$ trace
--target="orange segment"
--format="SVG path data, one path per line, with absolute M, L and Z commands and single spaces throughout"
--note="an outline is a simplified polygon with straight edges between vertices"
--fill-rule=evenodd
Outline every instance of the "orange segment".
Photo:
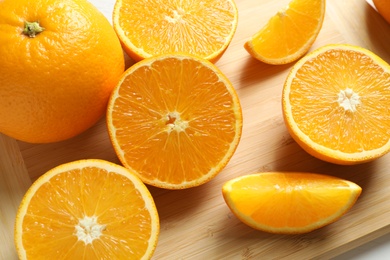
M 263 62 L 271 64 L 284 64 L 292 62 L 300 58 L 307 52 L 314 42 L 320 32 L 323 22 L 325 14 L 325 0 L 292 0 L 287 7 L 281 9 L 277 14 L 273 16 L 263 28 L 251 37 L 244 45 L 245 49 L 255 58 Z
M 18 254 L 20 259 L 150 259 L 156 247 L 159 231 L 159 217 L 153 200 L 147 188 L 138 177 L 124 167 L 106 161 L 89 159 L 67 163 L 50 170 L 35 181 L 25 195 L 17 213 L 15 228 L 15 241 Z
M 137 61 L 153 56 L 161 54 L 174 53 L 182 53 L 195 55 L 209 60 L 213 62 L 217 61 L 222 55 L 230 43 L 236 30 L 238 19 L 238 12 L 235 4 L 233 0 L 207 0 L 203 1 L 177 0 L 152 0 L 148 1 L 134 0 L 117 0 L 114 8 L 113 17 L 113 25 L 128 55 Z
M 354 164 L 374 160 L 390 151 L 390 114 L 388 107 L 390 100 L 390 66 L 375 54 L 362 48 L 349 45 L 327 45 L 309 54 L 296 63 L 289 74 L 284 86 L 282 99 L 284 116 L 287 128 L 294 139 L 308 152 L 319 159 L 340 164 Z
M 107 123 L 109 134 L 115 150 L 123 165 L 136 172 L 145 183 L 159 187 L 170 189 L 182 189 L 200 185 L 208 181 L 220 172 L 231 158 L 240 140 L 242 128 L 242 113 L 238 97 L 231 83 L 216 66 L 205 60 L 186 55 L 164 55 L 146 59 L 137 63 L 127 70 L 113 93 L 108 106 Z
M 225 183 L 222 190 L 224 198 L 228 206 L 237 217 L 244 223 L 256 229 L 272 233 L 295 234 L 306 233 L 334 222 L 347 212 L 355 203 L 361 192 L 361 188 L 354 183 L 331 176 L 309 173 L 268 172 L 242 176 L 231 180 Z

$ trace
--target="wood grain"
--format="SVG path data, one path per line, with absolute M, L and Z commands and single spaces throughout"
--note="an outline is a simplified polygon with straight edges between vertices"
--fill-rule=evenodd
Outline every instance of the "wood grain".
M 149 187 L 155 199 L 161 219 L 161 233 L 154 259 L 258 259 L 262 257 L 269 259 L 306 259 L 310 258 L 325 259 L 335 256 L 389 232 L 390 228 L 390 176 L 390 154 L 373 162 L 356 166 L 339 166 L 320 161 L 305 153 L 290 137 L 284 125 L 280 102 L 283 83 L 292 65 L 272 66 L 261 63 L 250 57 L 243 47 L 244 42 L 265 24 L 273 13 L 288 4 L 288 0 L 273 1 L 261 0 L 236 0 L 239 11 L 239 24 L 232 42 L 225 54 L 216 64 L 227 76 L 236 88 L 243 107 L 244 123 L 242 139 L 236 152 L 228 165 L 215 179 L 199 187 L 180 191 L 170 191 Z M 272 170 L 279 171 L 302 171 L 315 172 L 333 175 L 353 181 L 362 186 L 363 192 L 356 205 L 343 217 L 337 222 L 309 234 L 292 236 L 274 235 L 256 231 L 239 222 L 231 213 L 224 202 L 221 193 L 221 188 L 224 182 L 240 175 Z M 12 240 L 12 220 L 23 193 L 29 185 L 28 172 L 30 179 L 34 180 L 49 169 L 59 164 L 74 160 L 86 158 L 99 158 L 119 163 L 113 151 L 107 135 L 104 118 L 97 125 L 75 138 L 60 143 L 36 145 L 16 141 L 4 136 L 0 136 L 0 186 L 1 190 L 0 210 L 1 224 L 0 237 L 4 241 Z M 370 49 L 385 60 L 390 63 L 390 25 L 368 4 L 362 0 L 328 0 L 325 20 L 321 31 L 311 50 L 329 43 L 349 43 Z M 3 259 L 10 259 L 14 251 L 12 243 L 0 243 L 0 254 Z M 128 60 L 127 67 L 133 62 Z
M 26 168 L 18 146 L 16 141 L 10 138 L 0 134 L 0 242 L 0 260 L 11 260 L 17 258 L 13 243 L 14 225 L 16 213 L 18 207 L 24 194 L 31 184 L 31 181 Z

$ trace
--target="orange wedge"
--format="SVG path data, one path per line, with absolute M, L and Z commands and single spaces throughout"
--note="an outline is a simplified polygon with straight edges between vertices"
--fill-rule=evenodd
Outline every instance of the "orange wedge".
M 310 48 L 316 39 L 321 29 L 325 14 L 325 0 L 292 0 L 287 7 L 283 8 L 275 15 L 271 18 L 265 26 L 251 37 L 244 45 L 245 49 L 255 58 L 265 63 L 278 65 L 279 64 L 286 64 L 294 61 L 302 57 Z
M 230 82 L 216 66 L 206 60 L 186 55 L 162 55 L 146 59 L 137 63 L 128 69 L 113 92 L 108 105 L 107 118 L 107 125 L 112 144 L 122 164 L 136 173 L 145 183 L 158 187 L 169 189 L 182 189 L 197 186 L 209 181 L 219 173 L 227 164 L 234 153 L 241 137 L 242 127 L 242 114 L 239 99 L 234 88 Z
M 226 203 L 236 217 L 252 228 L 271 233 L 288 234 L 298 234 L 310 232 L 334 222 L 346 213 L 355 203 L 361 193 L 361 188 L 357 185 L 349 181 L 330 176 L 311 173 L 266 172 L 238 177 L 227 182 L 223 186 L 222 192 Z
M 340 45 L 328 45 L 320 48 L 307 55 L 295 64 L 288 76 L 285 83 L 282 96 L 283 112 L 286 125 L 292 137 L 310 154 L 320 159 L 337 164 L 356 164 L 371 161 L 382 156 L 390 151 L 390 113 L 389 109 L 390 99 L 390 66 L 378 56 L 368 50 L 355 46 L 342 44 Z
M 152 197 L 148 190 L 139 178 L 130 171 L 123 167 L 106 161 L 89 159 L 67 163 L 52 169 L 35 181 L 25 195 L 17 213 L 15 228 L 15 242 L 19 259 L 150 259 L 156 247 L 159 233 L 159 217 Z
M 113 17 L 113 26 L 127 54 L 136 61 L 161 54 L 176 53 L 191 54 L 215 62 L 221 57 L 231 41 L 236 30 L 238 19 L 238 12 L 235 4 L 233 0 L 206 0 L 202 1 L 184 0 L 151 0 L 147 1 L 139 0 L 117 0 L 114 8 Z

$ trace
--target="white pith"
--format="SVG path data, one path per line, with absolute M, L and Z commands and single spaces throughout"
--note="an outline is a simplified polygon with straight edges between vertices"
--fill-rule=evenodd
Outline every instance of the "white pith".
M 185 13 L 185 11 L 181 8 L 180 7 L 176 10 L 173 10 L 171 16 L 167 15 L 166 14 L 165 18 L 168 22 L 173 23 L 184 22 L 183 17 L 183 16 Z
M 354 112 L 356 111 L 356 107 L 361 104 L 360 100 L 360 96 L 350 88 L 346 88 L 345 90 L 340 90 L 339 94 L 338 95 L 338 102 L 340 106 L 344 108 L 345 111 L 349 111 Z
M 93 240 L 97 239 L 102 235 L 102 231 L 106 230 L 105 229 L 105 225 L 102 225 L 98 224 L 96 215 L 91 217 L 85 216 L 84 218 L 79 220 L 79 222 L 75 227 L 75 235 L 77 236 L 78 240 L 82 241 L 86 244 L 91 244 Z
M 188 121 L 181 119 L 180 114 L 179 112 L 175 111 L 174 112 L 170 112 L 166 117 L 167 123 L 167 132 L 169 133 L 173 131 L 182 132 L 188 127 Z

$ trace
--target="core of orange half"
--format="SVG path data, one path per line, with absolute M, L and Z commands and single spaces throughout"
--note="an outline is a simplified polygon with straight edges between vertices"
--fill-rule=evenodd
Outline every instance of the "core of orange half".
M 153 56 L 170 53 L 182 53 L 194 55 L 215 62 L 221 57 L 231 41 L 236 30 L 238 19 L 238 13 L 237 8 L 233 0 L 206 0 L 202 1 L 184 0 L 117 0 L 114 8 L 113 17 L 113 26 L 118 35 L 127 54 L 136 61 Z
M 291 70 L 285 82 L 282 97 L 283 113 L 286 125 L 291 135 L 302 148 L 315 157 L 330 162 L 340 164 L 355 164 L 371 161 L 384 155 L 390 151 L 390 66 L 379 57 L 370 51 L 356 46 L 339 44 L 324 46 L 307 55 L 295 64 Z
M 250 38 L 244 45 L 245 49 L 255 58 L 265 63 L 277 65 L 290 63 L 302 57 L 310 48 L 316 39 L 322 27 L 325 14 L 325 0 L 292 0 L 287 7 L 281 9 L 269 20 L 267 24 Z
M 15 228 L 15 242 L 19 259 L 150 259 L 156 247 L 159 233 L 159 217 L 152 197 L 145 185 L 137 176 L 124 167 L 102 160 L 88 159 L 64 164 L 54 168 L 43 175 L 33 183 L 23 198 L 17 213 Z
M 241 137 L 242 127 L 242 113 L 239 99 L 234 88 L 231 83 L 215 65 L 206 60 L 186 55 L 162 55 L 140 61 L 128 69 L 113 92 L 108 106 L 107 117 L 107 127 L 114 148 L 123 165 L 135 172 L 145 183 L 158 187 L 169 189 L 182 189 L 197 186 L 210 180 L 220 172 L 227 164 L 234 153 Z
M 222 188 L 223 196 L 227 205 L 235 216 L 244 223 L 255 229 L 271 233 L 288 234 L 300 234 L 310 232 L 334 222 L 342 216 L 353 206 L 360 195 L 362 189 L 356 184 L 349 181 L 326 175 L 311 173 L 285 172 L 266 172 L 238 177 L 225 183 Z

